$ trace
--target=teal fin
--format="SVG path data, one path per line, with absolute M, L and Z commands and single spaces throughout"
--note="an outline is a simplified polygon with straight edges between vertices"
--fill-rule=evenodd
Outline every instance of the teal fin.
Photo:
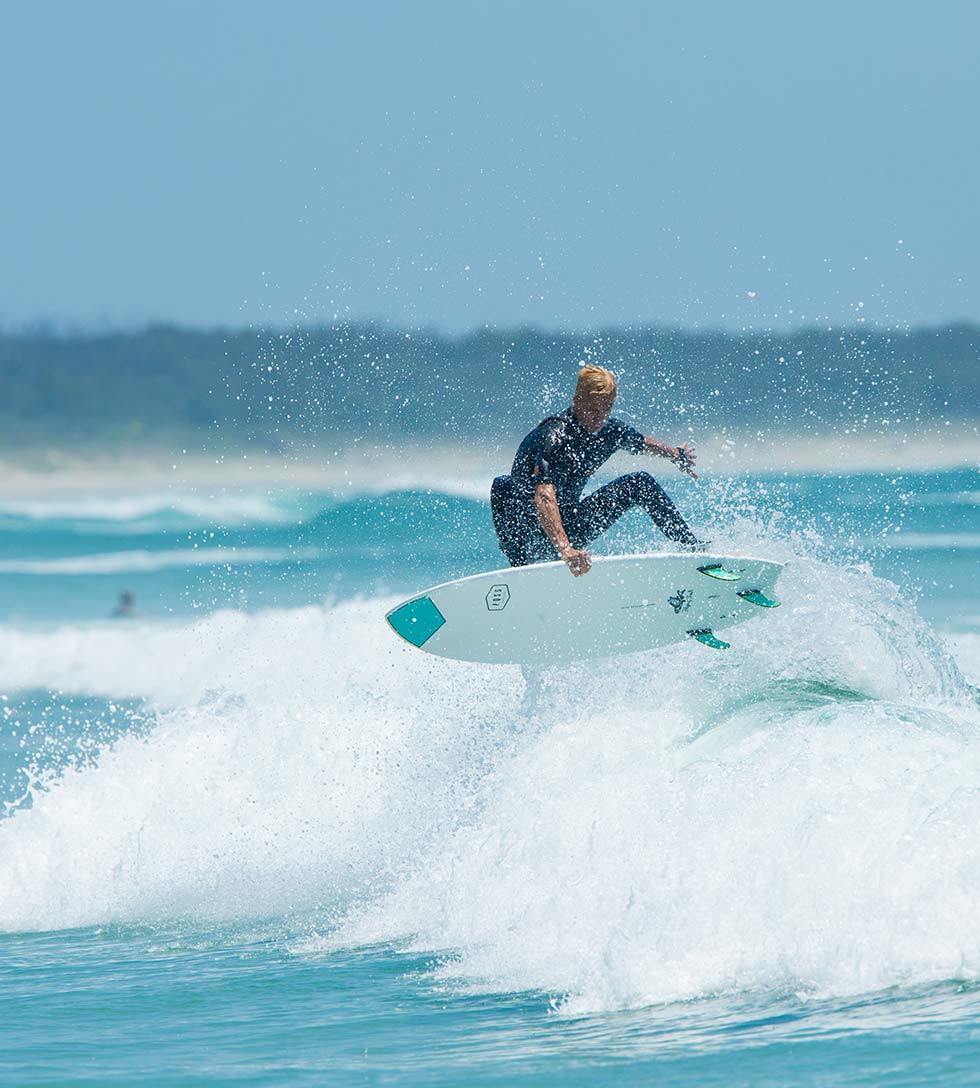
M 425 596 L 405 603 L 386 615 L 386 619 L 393 630 L 401 637 L 417 647 L 421 647 L 435 632 L 445 624 L 446 620 L 430 597 Z
M 744 590 L 738 592 L 738 596 L 749 603 L 762 607 L 769 608 L 779 607 L 780 602 L 774 599 L 768 597 L 759 590 Z
M 730 648 L 730 643 L 720 640 L 710 629 L 690 630 L 687 634 L 702 644 L 715 649 L 725 649 Z
M 699 572 L 716 579 L 728 581 L 735 581 L 740 580 L 742 576 L 742 572 L 726 568 L 721 564 L 711 564 L 697 568 Z

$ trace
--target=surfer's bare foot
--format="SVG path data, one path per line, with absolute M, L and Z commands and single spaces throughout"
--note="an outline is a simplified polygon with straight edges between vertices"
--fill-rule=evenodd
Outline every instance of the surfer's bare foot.
M 710 549 L 712 542 L 709 540 L 693 540 L 695 541 L 680 544 L 681 550 L 695 552 L 704 552 Z

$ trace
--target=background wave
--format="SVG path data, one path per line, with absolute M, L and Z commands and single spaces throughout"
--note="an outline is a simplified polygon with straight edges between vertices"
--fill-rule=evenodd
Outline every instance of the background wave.
M 204 548 L 190 547 L 170 550 L 158 549 L 153 551 L 132 549 L 101 553 L 38 559 L 0 560 L 0 574 L 67 575 L 116 574 L 159 571 L 171 568 L 181 569 L 198 566 L 223 566 L 228 567 L 258 563 L 277 564 L 317 559 L 323 554 L 320 548 L 239 548 L 234 546 Z
M 221 526 L 225 528 L 298 525 L 342 505 L 362 499 L 414 492 L 487 501 L 492 472 L 472 479 L 453 479 L 423 463 L 416 467 L 403 464 L 374 475 L 366 470 L 353 478 L 347 474 L 334 485 L 307 489 L 276 487 L 165 489 L 138 489 L 101 494 L 59 494 L 44 496 L 0 496 L 0 527 L 7 531 L 33 532 L 41 528 L 70 529 L 80 534 L 101 533 L 128 535 L 172 529 Z

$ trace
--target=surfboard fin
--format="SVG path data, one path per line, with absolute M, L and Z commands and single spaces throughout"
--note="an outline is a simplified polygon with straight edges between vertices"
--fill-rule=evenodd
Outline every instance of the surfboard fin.
M 708 576 L 719 580 L 730 581 L 736 581 L 741 579 L 742 575 L 741 571 L 734 570 L 724 567 L 721 563 L 716 563 L 698 567 L 698 571 Z
M 751 604 L 766 608 L 772 608 L 779 607 L 780 602 L 767 596 L 759 590 L 744 590 L 737 593 L 739 597 Z
M 731 644 L 720 639 L 709 629 L 688 630 L 688 635 L 700 643 L 711 648 L 718 649 L 729 649 Z

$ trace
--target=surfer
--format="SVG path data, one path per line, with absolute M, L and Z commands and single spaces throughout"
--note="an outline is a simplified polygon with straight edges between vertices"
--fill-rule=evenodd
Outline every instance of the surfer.
M 708 545 L 696 537 L 661 486 L 648 472 L 636 472 L 621 476 L 583 498 L 581 493 L 592 474 L 618 449 L 637 454 L 647 452 L 668 459 L 693 478 L 696 452 L 692 445 L 671 447 L 638 431 L 610 415 L 618 389 L 616 375 L 604 368 L 590 364 L 580 369 L 571 407 L 559 414 L 545 418 L 519 445 L 510 475 L 496 477 L 490 490 L 494 525 L 501 548 L 512 567 L 562 558 L 576 577 L 588 572 L 592 563 L 585 547 L 606 531 L 627 510 L 640 506 L 666 536 L 688 550 L 700 550 Z

